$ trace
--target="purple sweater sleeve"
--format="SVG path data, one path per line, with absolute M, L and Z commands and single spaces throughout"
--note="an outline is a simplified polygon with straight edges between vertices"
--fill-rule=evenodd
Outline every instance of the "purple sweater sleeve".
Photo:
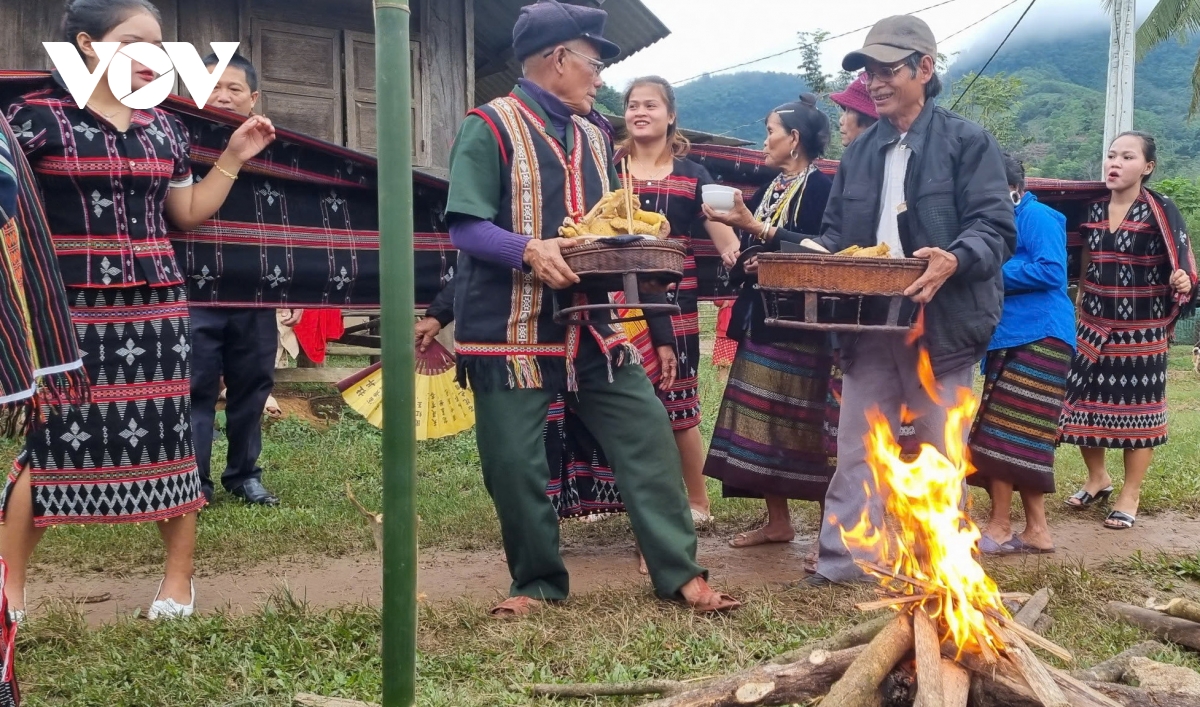
M 455 248 L 472 256 L 497 264 L 520 270 L 524 268 L 523 254 L 529 238 L 506 230 L 487 220 L 468 218 L 460 218 L 453 221 L 450 226 L 450 239 Z

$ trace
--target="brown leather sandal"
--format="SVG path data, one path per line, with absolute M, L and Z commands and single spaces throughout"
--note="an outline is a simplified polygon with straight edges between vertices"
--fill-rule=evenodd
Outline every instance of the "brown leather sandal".
M 507 599 L 490 610 L 489 613 L 492 617 L 503 619 L 524 617 L 529 615 L 541 608 L 542 602 L 527 596 L 515 596 Z

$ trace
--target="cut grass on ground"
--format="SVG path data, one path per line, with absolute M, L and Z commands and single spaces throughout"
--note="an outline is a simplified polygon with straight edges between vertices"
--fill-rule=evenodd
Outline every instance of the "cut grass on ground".
M 509 686 L 538 682 L 609 682 L 651 678 L 682 679 L 712 676 L 750 666 L 865 619 L 850 606 L 875 594 L 870 588 L 786 589 L 779 586 L 747 593 L 748 607 L 726 618 L 698 618 L 683 608 L 654 600 L 647 589 L 629 588 L 574 598 L 522 621 L 500 622 L 488 618 L 482 605 L 464 601 L 421 608 L 418 704 L 424 707 L 477 707 L 564 704 L 513 693 Z M 296 691 L 377 701 L 380 695 L 379 616 L 375 610 L 355 607 L 317 613 L 279 596 L 262 613 L 250 616 L 215 614 L 171 625 L 154 625 L 133 618 L 92 630 L 67 606 L 51 610 L 20 631 L 18 668 L 30 707 L 175 707 L 179 705 L 285 707 Z M 1055 620 L 1048 637 L 1075 652 L 1078 667 L 1090 666 L 1148 637 L 1103 615 L 1103 605 L 1110 600 L 1138 602 L 1149 593 L 1168 591 L 1198 595 L 1200 585 L 1178 575 L 1178 566 L 1200 567 L 1200 557 L 1170 557 L 1087 570 L 1031 560 L 1023 567 L 992 568 L 1003 589 L 1030 592 L 1047 585 L 1057 593 L 1047 612 Z M 1198 655 L 1171 649 L 1156 658 L 1200 669 Z M 582 706 L 638 704 L 634 698 L 571 701 Z

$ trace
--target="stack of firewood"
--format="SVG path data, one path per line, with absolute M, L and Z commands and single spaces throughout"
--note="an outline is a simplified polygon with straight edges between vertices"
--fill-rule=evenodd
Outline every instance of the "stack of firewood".
M 535 696 L 588 697 L 607 695 L 661 695 L 646 707 L 699 707 L 812 704 L 816 701 L 825 707 L 1200 707 L 1200 697 L 1161 689 L 1118 684 L 1126 675 L 1131 663 L 1164 647 L 1156 642 L 1144 643 L 1087 671 L 1065 672 L 1041 662 L 1033 648 L 1070 664 L 1071 653 L 1043 637 L 1037 630 L 1049 622 L 1043 613 L 1052 596 L 1048 588 L 1031 595 L 1006 593 L 1000 598 L 1018 610 L 1011 618 L 1002 612 L 985 611 L 996 648 L 985 642 L 967 652 L 939 637 L 947 634 L 945 623 L 935 619 L 936 610 L 928 610 L 930 593 L 885 596 L 857 607 L 867 612 L 891 607 L 890 613 L 752 669 L 722 677 L 690 682 L 662 681 L 621 684 L 534 685 L 514 688 Z M 1155 614 L 1158 628 L 1139 623 L 1167 640 L 1195 640 L 1200 647 L 1200 623 L 1129 605 L 1119 605 L 1122 617 Z M 1200 605 L 1175 603 L 1170 605 L 1173 612 L 1200 610 Z M 1191 628 L 1187 633 L 1175 621 L 1187 622 Z

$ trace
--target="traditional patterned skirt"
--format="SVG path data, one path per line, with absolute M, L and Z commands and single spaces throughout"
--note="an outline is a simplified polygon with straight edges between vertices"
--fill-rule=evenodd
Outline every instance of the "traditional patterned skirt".
M 627 332 L 633 330 L 639 332 L 629 338 L 638 349 L 648 376 L 655 387 L 655 392 L 665 408 L 674 431 L 686 430 L 699 425 L 701 412 L 698 371 L 700 360 L 699 319 L 694 298 L 690 300 L 690 313 L 687 297 L 678 297 L 673 293 L 668 296 L 668 303 L 680 305 L 683 314 L 671 317 L 675 340 L 677 363 L 676 380 L 670 388 L 664 390 L 657 387 L 661 376 L 661 369 L 657 354 L 647 329 L 641 326 L 627 328 Z
M 703 474 L 722 480 L 725 497 L 761 497 L 767 495 L 822 502 L 837 462 L 825 434 L 825 412 L 832 361 L 827 335 L 805 335 L 803 341 L 769 345 L 743 341 L 734 361 L 719 412 Z
M 29 468 L 36 526 L 160 521 L 195 511 L 204 505 L 193 449 L 190 422 L 190 323 L 184 286 L 140 287 L 113 289 L 68 289 L 71 313 L 91 389 L 92 402 L 51 415 L 48 423 L 29 435 L 9 477 L 3 502 L 21 470 Z
M 977 471 L 967 478 L 971 485 L 988 488 L 992 480 L 1004 481 L 1023 491 L 1053 493 L 1055 489 L 1053 470 L 1058 429 L 1073 353 L 1072 347 L 1057 339 L 1046 338 L 1023 346 L 990 352 L 985 363 L 985 378 L 981 405 L 970 436 L 971 459 Z
M 551 405 L 544 433 L 550 476 L 546 491 L 560 519 L 564 519 L 623 512 L 625 508 L 615 482 L 615 477 L 599 445 L 580 419 L 567 408 L 564 397 L 560 394 Z
M 732 302 L 725 302 L 720 307 L 717 314 L 716 335 L 712 357 L 713 365 L 719 368 L 730 367 L 734 360 L 739 344 L 726 336 L 732 313 Z
M 1166 327 L 1158 326 L 1149 328 L 1111 331 L 1105 339 L 1099 340 L 1094 329 L 1081 320 L 1076 327 L 1079 334 L 1079 349 L 1074 358 L 1068 379 L 1065 403 L 1060 423 L 1060 443 L 1083 447 L 1138 449 L 1163 445 L 1168 441 L 1166 387 L 1169 347 Z

